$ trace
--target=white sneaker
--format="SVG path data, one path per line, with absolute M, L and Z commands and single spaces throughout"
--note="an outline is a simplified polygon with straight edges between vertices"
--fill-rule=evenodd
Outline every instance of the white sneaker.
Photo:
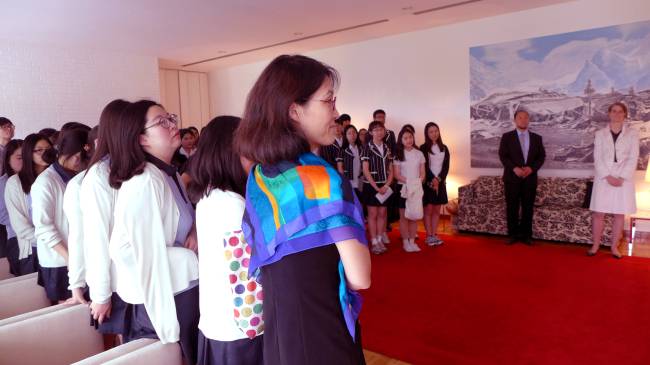
M 435 246 L 435 241 L 434 236 L 429 235 L 425 240 L 425 243 L 429 246 Z
M 406 252 L 414 252 L 409 240 L 405 239 L 403 241 L 403 247 Z
M 414 240 L 409 239 L 409 243 L 413 252 L 417 252 L 421 251 L 417 244 L 415 244 Z
M 381 238 L 381 242 L 384 244 L 390 244 L 390 241 L 387 236 L 385 232 L 383 232 Z
M 378 244 L 376 240 L 377 239 L 372 239 L 371 242 L 371 252 L 378 255 L 384 253 L 384 252 Z
M 378 243 L 377 244 L 383 252 L 381 253 L 384 253 L 388 251 L 387 249 L 382 242 L 378 240 Z
M 444 243 L 437 234 L 435 236 L 434 234 L 435 244 L 438 245 L 442 245 Z

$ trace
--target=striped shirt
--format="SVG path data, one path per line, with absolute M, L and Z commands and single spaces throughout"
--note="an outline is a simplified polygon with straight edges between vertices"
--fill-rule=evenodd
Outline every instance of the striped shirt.
M 384 143 L 382 143 L 383 151 L 383 155 L 379 150 L 376 144 L 371 140 L 365 145 L 361 154 L 361 162 L 369 161 L 369 170 L 375 183 L 386 183 L 389 172 L 389 167 L 393 160 L 392 154 L 390 148 Z
M 390 151 L 394 151 L 394 149 L 396 142 L 396 136 L 394 132 L 392 130 L 386 129 L 386 135 L 383 140 L 390 150 Z
M 356 180 L 363 173 L 360 168 L 357 176 L 354 176 L 354 159 L 355 157 L 350 145 L 350 147 L 345 149 L 339 149 L 339 153 L 336 162 L 343 162 L 343 169 L 344 173 L 349 180 L 352 181 Z M 363 147 L 357 147 L 359 152 L 359 157 Z
M 318 155 L 332 166 L 333 168 L 337 170 L 337 164 L 336 160 L 341 146 L 336 138 L 332 145 L 319 147 Z

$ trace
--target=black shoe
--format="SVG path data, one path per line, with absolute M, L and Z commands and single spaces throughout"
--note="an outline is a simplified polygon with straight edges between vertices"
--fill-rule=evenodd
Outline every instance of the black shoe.
M 618 255 L 612 254 L 613 257 L 620 260 L 621 258 L 622 260 L 622 255 L 616 256 Z
M 389 224 L 386 228 L 387 233 L 388 232 L 392 232 L 393 230 L 392 226 L 390 225 Z
M 516 242 L 516 238 L 512 237 L 510 237 L 506 240 L 505 244 L 508 245 L 512 245 Z
M 533 246 L 535 245 L 532 239 L 530 238 L 526 238 L 522 239 L 523 240 L 521 241 L 525 244 L 529 246 Z
M 586 254 L 587 257 L 592 257 L 596 255 L 596 253 L 589 251 L 587 251 Z

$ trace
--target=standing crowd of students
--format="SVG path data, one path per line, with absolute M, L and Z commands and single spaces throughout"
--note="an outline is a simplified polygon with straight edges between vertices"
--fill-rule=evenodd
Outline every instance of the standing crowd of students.
M 403 247 L 406 252 L 417 252 L 421 250 L 415 242 L 419 238 L 416 234 L 419 220 L 423 220 L 427 235 L 425 242 L 428 246 L 436 246 L 444 243 L 436 233 L 440 216 L 441 206 L 448 203 L 448 199 L 445 185 L 449 168 L 450 156 L 449 149 L 443 143 L 439 126 L 432 122 L 425 125 L 424 132 L 424 144 L 418 147 L 415 143 L 415 129 L 409 124 L 403 126 L 396 138 L 393 131 L 385 128 L 386 112 L 380 109 L 373 112 L 373 119 L 368 128 L 359 130 L 352 124 L 350 116 L 344 113 L 336 120 L 334 144 L 319 147 L 317 154 L 349 179 L 361 204 L 367 208 L 367 223 L 372 245 L 371 251 L 377 255 L 388 251 L 385 245 L 391 243 L 386 234 L 391 210 L 399 208 L 399 224 Z

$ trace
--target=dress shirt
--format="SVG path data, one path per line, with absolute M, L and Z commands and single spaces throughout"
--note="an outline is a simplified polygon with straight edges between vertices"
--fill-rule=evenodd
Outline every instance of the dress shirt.
M 527 130 L 523 132 L 518 129 L 516 129 L 518 136 L 520 140 L 522 135 L 523 136 L 524 142 L 525 147 L 523 153 L 525 163 L 527 163 L 527 159 L 530 146 L 530 138 L 528 130 Z

